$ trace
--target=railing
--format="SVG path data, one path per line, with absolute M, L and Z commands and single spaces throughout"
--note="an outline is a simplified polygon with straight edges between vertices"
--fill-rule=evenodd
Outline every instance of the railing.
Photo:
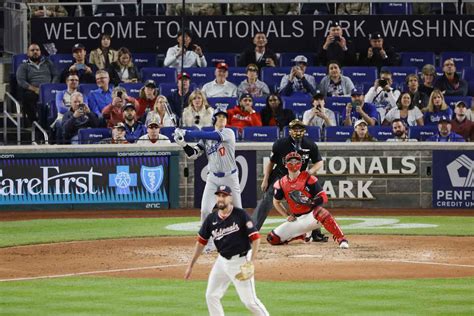
M 32 125 L 31 136 L 33 146 L 34 145 L 38 145 L 38 143 L 36 141 L 36 129 L 38 129 L 43 135 L 44 140 L 44 144 L 49 144 L 49 142 L 48 133 L 36 122 L 38 121 L 34 121 Z
M 4 4 L 4 51 L 11 54 L 25 53 L 27 49 L 28 37 L 27 10 L 26 4 L 19 0 L 7 0 Z
M 7 135 L 8 129 L 7 124 L 9 119 L 16 127 L 17 141 L 17 145 L 21 145 L 21 107 L 19 102 L 7 91 L 5 94 L 5 99 L 3 103 L 3 126 L 4 144 L 8 143 Z M 12 102 L 15 106 L 16 117 L 10 114 L 8 110 L 8 104 Z

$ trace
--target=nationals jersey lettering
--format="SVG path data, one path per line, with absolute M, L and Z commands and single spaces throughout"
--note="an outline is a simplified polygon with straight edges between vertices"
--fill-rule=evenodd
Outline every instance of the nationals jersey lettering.
M 213 173 L 220 173 L 222 172 L 227 173 L 237 169 L 235 157 L 235 135 L 232 129 L 228 128 L 224 128 L 221 130 L 215 130 L 220 135 L 221 139 L 220 141 L 210 140 L 200 140 L 198 144 L 203 148 L 207 156 L 208 160 L 208 170 Z
M 215 229 L 212 231 L 212 235 L 214 239 L 215 240 L 219 240 L 223 238 L 225 236 L 231 234 L 240 230 L 239 226 L 234 222 L 231 226 L 223 228 Z M 217 221 L 216 224 L 217 226 Z

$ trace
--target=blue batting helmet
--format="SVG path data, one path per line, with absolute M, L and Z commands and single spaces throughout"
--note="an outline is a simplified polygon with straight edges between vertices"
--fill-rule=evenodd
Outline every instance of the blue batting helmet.
M 227 112 L 225 108 L 218 107 L 214 110 L 212 118 L 212 125 L 214 126 L 217 120 L 216 118 L 218 114 L 224 114 L 227 118 L 228 116 Z

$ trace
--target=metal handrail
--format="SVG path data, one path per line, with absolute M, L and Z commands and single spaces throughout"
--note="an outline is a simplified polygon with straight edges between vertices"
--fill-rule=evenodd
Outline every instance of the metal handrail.
M 42 132 L 44 139 L 45 144 L 49 144 L 49 138 L 47 132 L 36 122 L 38 121 L 34 121 L 32 125 L 32 129 L 31 134 L 32 144 L 37 145 L 38 145 L 36 142 L 36 128 L 38 128 L 40 132 Z
M 7 125 L 9 119 L 16 127 L 17 137 L 17 145 L 21 145 L 21 108 L 20 104 L 9 92 L 5 92 L 5 99 L 3 105 L 3 112 L 4 116 L 3 118 L 4 144 L 7 144 L 8 139 L 7 138 Z M 8 111 L 7 104 L 8 104 L 7 100 L 14 103 L 15 105 L 16 114 L 16 118 L 13 117 Z

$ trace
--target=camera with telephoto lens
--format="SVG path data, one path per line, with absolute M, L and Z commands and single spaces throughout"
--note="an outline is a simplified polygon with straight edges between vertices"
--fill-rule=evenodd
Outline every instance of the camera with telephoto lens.
M 388 84 L 388 81 L 384 79 L 379 79 L 378 81 L 378 85 L 383 88 Z
M 339 42 L 341 40 L 340 36 L 335 36 L 334 39 L 335 42 Z

